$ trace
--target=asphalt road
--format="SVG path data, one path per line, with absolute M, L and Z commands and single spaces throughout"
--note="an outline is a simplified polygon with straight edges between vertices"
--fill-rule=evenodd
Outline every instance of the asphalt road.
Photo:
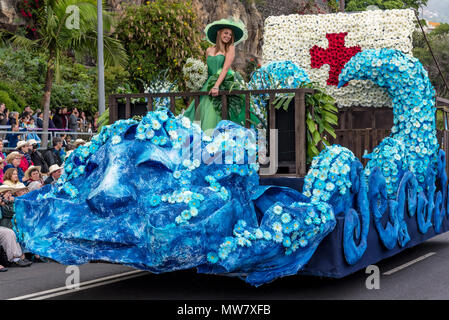
M 380 271 L 379 289 L 367 289 L 365 283 L 369 275 L 363 270 L 342 279 L 331 279 L 296 275 L 283 278 L 256 288 L 249 285 L 240 279 L 223 276 L 197 274 L 194 270 L 190 270 L 161 274 L 154 274 L 136 271 L 131 268 L 112 264 L 88 264 L 80 267 L 80 279 L 82 283 L 80 289 L 60 290 L 55 293 L 49 289 L 64 287 L 68 274 L 65 273 L 66 267 L 54 263 L 46 264 L 35 264 L 29 268 L 12 269 L 5 273 L 0 273 L 0 300 L 18 297 L 27 298 L 70 300 L 75 299 L 138 299 L 165 300 L 196 299 L 207 300 L 248 299 L 253 300 L 262 299 L 279 300 L 302 299 L 322 300 L 333 299 L 359 299 L 363 300 L 382 299 L 390 300 L 401 299 L 423 300 L 430 299 L 449 299 L 449 231 L 377 264 Z M 26 296 L 37 292 L 44 292 L 37 295 Z M 95 278 L 101 281 L 91 283 Z

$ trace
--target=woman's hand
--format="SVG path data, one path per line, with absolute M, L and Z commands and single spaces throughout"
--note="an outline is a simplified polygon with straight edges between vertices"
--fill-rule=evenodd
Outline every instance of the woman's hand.
M 215 96 L 218 96 L 218 91 L 220 90 L 216 87 L 214 87 L 210 90 L 209 95 Z

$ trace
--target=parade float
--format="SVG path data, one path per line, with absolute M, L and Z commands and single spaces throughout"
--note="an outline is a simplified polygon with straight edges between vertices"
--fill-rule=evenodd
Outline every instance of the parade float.
M 140 120 L 119 120 L 106 127 L 86 145 L 76 149 L 64 163 L 64 173 L 55 185 L 28 194 L 16 200 L 17 232 L 26 249 L 65 264 L 80 264 L 95 260 L 111 261 L 158 273 L 197 267 L 199 273 L 224 274 L 240 277 L 252 285 L 260 285 L 284 276 L 300 273 L 340 278 L 448 230 L 446 158 L 438 143 L 435 124 L 435 92 L 421 63 L 411 55 L 411 34 L 414 28 L 414 14 L 410 9 L 359 13 L 270 17 L 265 22 L 264 63 L 261 69 L 278 88 L 287 90 L 315 82 L 334 98 L 339 107 L 393 107 L 393 124 L 390 135 L 364 155 L 366 166 L 347 148 L 337 145 L 329 146 L 313 159 L 306 174 L 304 162 L 298 165 L 293 176 L 272 175 L 268 179 L 258 175 L 257 144 L 254 131 L 228 121 L 221 121 L 212 136 L 204 135 L 199 126 L 181 115 L 176 117 L 172 112 L 174 93 L 165 100 L 160 99 L 163 95 L 148 95 L 148 107 L 152 110 L 154 100 L 166 106 L 149 112 Z M 254 76 L 248 84 L 252 99 L 251 108 L 273 126 L 270 102 L 261 93 L 268 83 Z M 304 139 L 298 139 L 302 143 L 295 145 L 296 163 L 304 158 Z M 295 127 L 297 140 L 306 123 L 296 114 L 303 123 Z M 125 117 L 131 116 L 128 96 Z M 295 111 L 299 111 L 300 99 L 295 98 Z

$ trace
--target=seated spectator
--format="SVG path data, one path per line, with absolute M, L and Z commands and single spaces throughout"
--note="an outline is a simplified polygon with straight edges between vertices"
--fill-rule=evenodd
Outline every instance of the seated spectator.
M 0 184 L 3 184 L 3 180 L 4 172 L 3 170 L 6 164 L 6 159 L 0 159 Z
M 0 220 L 0 226 L 12 229 L 13 226 L 12 221 L 13 218 L 15 213 L 14 208 L 14 197 L 12 196 L 12 192 L 15 188 L 5 185 L 1 185 L 0 188 L 0 201 L 1 213 L 2 217 Z
M 65 150 L 66 151 L 64 159 L 64 163 L 66 160 L 73 151 L 75 148 L 73 144 L 68 144 Z
M 26 186 L 22 183 L 20 183 L 16 185 L 16 186 L 12 192 L 13 192 L 13 196 L 16 198 L 17 197 L 19 197 L 29 192 L 30 191 L 27 186 Z
M 44 174 L 48 174 L 48 166 L 41 153 L 38 149 L 38 144 L 36 140 L 32 139 L 31 140 L 27 140 L 30 146 L 30 153 L 31 159 L 34 165 L 36 166 L 40 166 L 41 168 L 41 173 Z
M 17 144 L 16 150 L 22 155 L 21 162 L 19 166 L 24 172 L 32 165 L 33 165 L 29 151 L 30 146 L 29 146 L 28 142 L 24 141 L 19 141 Z
M 6 158 L 7 165 L 3 169 L 5 174 L 8 169 L 13 168 L 17 169 L 18 176 L 20 182 L 23 182 L 24 174 L 23 170 L 21 169 L 19 165 L 20 165 L 22 159 L 22 155 L 18 152 L 14 151 L 9 154 Z
M 15 187 L 21 183 L 19 180 L 18 174 L 18 170 L 15 168 L 10 168 L 5 171 L 3 178 L 4 181 L 3 184 L 4 185 L 14 188 Z
M 53 147 L 47 150 L 43 153 L 43 156 L 45 160 L 49 166 L 56 164 L 60 166 L 61 165 L 62 165 L 63 160 L 62 162 L 60 155 L 60 151 L 62 147 L 62 139 L 58 137 L 57 137 L 53 139 Z
M 74 143 L 74 147 L 75 149 L 81 145 L 85 145 L 86 143 L 86 141 L 82 139 L 76 139 Z
M 0 140 L 0 157 L 1 159 L 5 159 L 6 157 L 5 153 L 3 152 L 3 148 L 4 146 L 3 141 Z
M 7 261 L 1 263 L 8 263 L 7 267 L 8 266 L 17 267 L 25 267 L 30 266 L 33 262 L 28 261 L 23 253 L 20 245 L 17 241 L 16 236 L 14 231 L 8 228 L 0 227 L 0 245 L 6 253 Z M 2 271 L 2 267 L 0 264 L 0 272 Z
M 56 164 L 49 167 L 49 174 L 50 176 L 46 179 L 44 183 L 45 185 L 54 183 L 55 182 L 58 180 L 62 173 L 62 167 L 60 167 Z
M 31 191 L 41 188 L 44 184 L 40 170 L 41 168 L 38 166 L 30 166 L 26 172 L 25 173 L 24 177 L 27 182 L 28 182 L 27 186 L 30 192 Z

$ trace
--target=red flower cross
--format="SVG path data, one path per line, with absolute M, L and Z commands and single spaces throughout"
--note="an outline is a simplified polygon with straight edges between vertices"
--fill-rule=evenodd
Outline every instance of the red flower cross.
M 311 59 L 311 68 L 321 68 L 325 64 L 330 65 L 329 77 L 326 84 L 337 86 L 339 81 L 338 78 L 345 64 L 355 55 L 362 50 L 360 46 L 348 47 L 350 48 L 345 47 L 345 39 L 347 32 L 343 33 L 330 33 L 326 34 L 329 44 L 329 49 L 324 49 L 315 45 L 315 46 L 310 49 Z

